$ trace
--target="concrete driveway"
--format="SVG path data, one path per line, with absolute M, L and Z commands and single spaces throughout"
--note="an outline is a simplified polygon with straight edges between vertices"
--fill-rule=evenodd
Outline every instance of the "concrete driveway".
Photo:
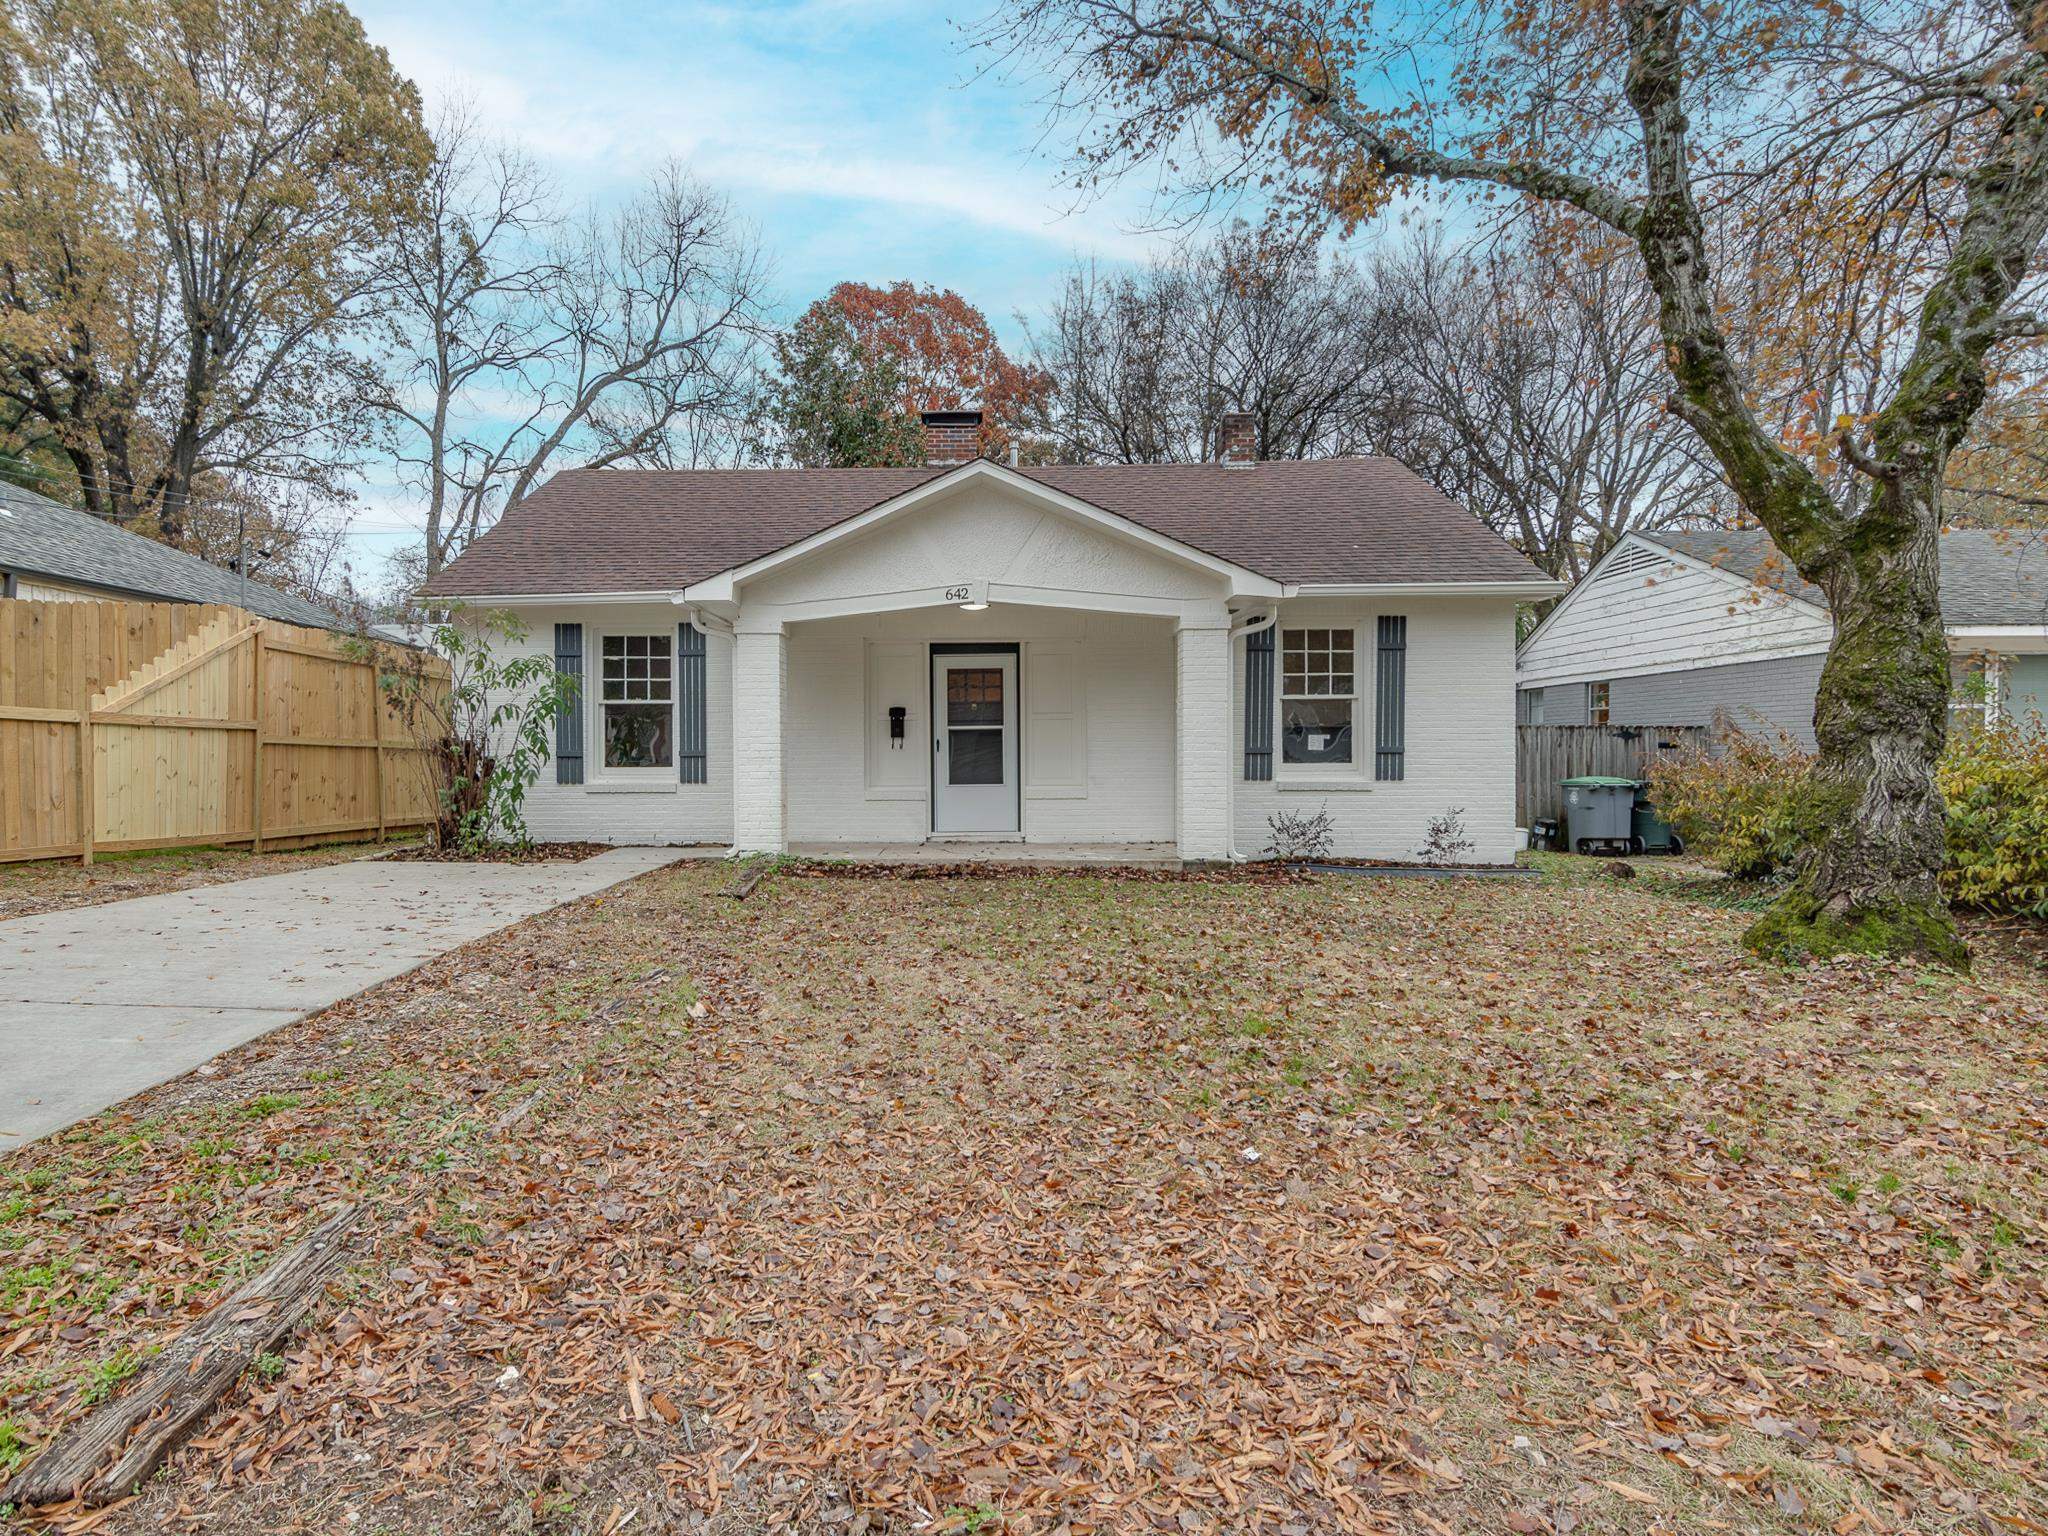
M 691 855 L 695 850 L 620 847 L 577 863 L 463 864 L 371 859 L 0 922 L 0 1154 L 195 1068 L 215 1055 L 512 923 Z

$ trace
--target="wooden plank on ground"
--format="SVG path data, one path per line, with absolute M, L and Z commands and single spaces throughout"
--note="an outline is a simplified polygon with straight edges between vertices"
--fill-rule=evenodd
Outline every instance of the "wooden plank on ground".
M 721 894 L 737 901 L 746 900 L 771 871 L 772 865 L 768 860 L 760 860 L 751 865 L 730 885 Z
M 364 1209 L 358 1204 L 329 1219 L 185 1331 L 142 1369 L 131 1388 L 60 1436 L 0 1491 L 0 1497 L 20 1507 L 79 1500 L 92 1507 L 130 1496 L 210 1411 L 216 1401 L 257 1359 L 283 1339 L 313 1307 L 349 1252 L 348 1235 Z

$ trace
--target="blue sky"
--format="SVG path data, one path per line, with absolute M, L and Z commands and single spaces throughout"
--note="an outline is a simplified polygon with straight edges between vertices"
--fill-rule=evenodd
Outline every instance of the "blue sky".
M 1075 258 L 1136 262 L 1167 239 L 1147 232 L 1142 186 L 1081 209 L 1060 182 L 1056 140 L 1041 143 L 1043 121 L 1032 82 L 981 78 L 953 17 L 973 23 L 986 0 L 954 10 L 911 0 L 799 0 L 778 4 L 503 3 L 499 0 L 355 0 L 367 32 L 434 103 L 452 94 L 471 99 L 489 128 L 524 145 L 572 196 L 608 204 L 630 195 L 649 168 L 673 156 L 726 193 L 759 229 L 785 313 L 793 313 L 840 279 L 908 279 L 956 289 L 988 315 L 1009 347 L 1022 347 L 1015 311 L 1039 312 Z M 408 507 L 371 477 L 352 536 L 359 570 L 407 539 Z

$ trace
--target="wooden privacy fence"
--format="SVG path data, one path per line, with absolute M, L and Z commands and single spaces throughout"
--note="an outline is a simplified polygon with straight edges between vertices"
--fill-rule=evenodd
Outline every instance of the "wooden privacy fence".
M 1517 727 L 1516 824 L 1528 828 L 1535 819 L 1560 819 L 1564 810 L 1558 785 L 1563 778 L 1590 775 L 1642 778 L 1650 764 L 1686 753 L 1706 750 L 1713 735 L 1707 726 L 1549 725 L 1522 725 Z
M 76 856 L 89 863 L 97 850 L 245 843 L 253 847 L 376 836 L 433 821 L 435 795 L 420 742 L 378 684 L 379 660 L 389 663 L 399 647 L 352 647 L 330 632 L 291 626 L 220 605 L 0 600 L 0 861 Z

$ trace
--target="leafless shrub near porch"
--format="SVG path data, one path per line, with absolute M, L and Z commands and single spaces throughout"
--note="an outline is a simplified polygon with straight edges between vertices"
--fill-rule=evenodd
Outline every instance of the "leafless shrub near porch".
M 1289 811 L 1277 812 L 1269 816 L 1267 822 L 1271 836 L 1268 852 L 1275 857 L 1285 860 L 1312 860 L 1330 858 L 1334 842 L 1334 824 L 1326 806 L 1312 815 Z
M 1452 807 L 1429 821 L 1418 855 L 1425 863 L 1445 865 L 1461 862 L 1477 846 L 1467 834 L 1463 818 L 1463 807 Z

